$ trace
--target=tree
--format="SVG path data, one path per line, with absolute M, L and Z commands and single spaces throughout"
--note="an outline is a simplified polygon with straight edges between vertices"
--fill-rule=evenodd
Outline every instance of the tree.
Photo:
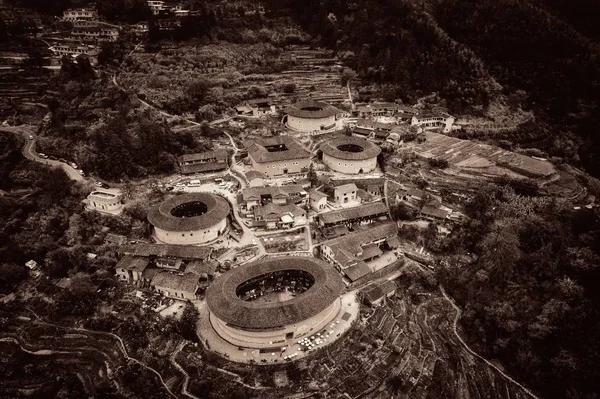
M 312 188 L 316 187 L 319 185 L 319 181 L 318 176 L 315 170 L 314 169 L 314 165 L 312 162 L 309 167 L 309 169 L 307 175 L 308 180 L 309 180 Z
M 356 72 L 353 70 L 349 68 L 344 68 L 341 75 L 341 86 L 346 86 L 350 81 L 356 77 Z
M 27 276 L 27 269 L 25 266 L 12 263 L 0 263 L 0 293 L 4 294 L 16 291 L 19 285 Z
M 390 211 L 391 215 L 394 220 L 406 220 L 410 221 L 415 219 L 415 213 L 413 209 L 408 206 L 404 204 L 395 204 L 390 206 Z
M 198 337 L 196 333 L 196 327 L 199 320 L 199 312 L 197 308 L 189 301 L 187 301 L 178 324 L 180 333 L 184 338 L 194 342 L 198 342 Z
M 519 239 L 514 227 L 508 224 L 496 224 L 481 242 L 480 247 L 482 256 L 480 260 L 486 269 L 490 271 L 492 278 L 496 276 L 496 281 L 505 282 L 513 275 L 515 266 L 521 255 L 519 244 Z
M 202 78 L 203 79 L 198 79 L 192 83 L 188 89 L 188 95 L 195 99 L 199 101 L 203 100 L 207 94 L 211 86 L 210 82 L 206 79 Z
M 291 94 L 295 92 L 296 88 L 296 87 L 295 83 L 288 83 L 283 86 L 283 92 L 287 94 Z

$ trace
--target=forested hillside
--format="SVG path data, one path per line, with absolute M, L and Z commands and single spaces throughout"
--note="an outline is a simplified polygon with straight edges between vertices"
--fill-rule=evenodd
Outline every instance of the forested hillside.
M 570 3 L 558 0 L 533 0 L 527 1 L 505 0 L 433 0 L 417 3 L 406 0 L 349 1 L 345 0 L 310 0 L 303 2 L 271 0 L 267 7 L 276 15 L 291 13 L 318 43 L 333 48 L 348 65 L 356 70 L 364 83 L 377 83 L 381 85 L 380 95 L 389 100 L 400 98 L 406 101 L 414 101 L 416 97 L 435 91 L 446 103 L 449 110 L 457 114 L 479 114 L 492 101 L 504 102 L 515 108 L 534 110 L 537 125 L 519 128 L 514 143 L 541 149 L 550 157 L 584 167 L 591 175 L 600 175 L 600 139 L 596 133 L 600 128 L 600 116 L 598 109 L 600 68 L 598 63 L 597 28 L 586 15 L 597 15 L 598 5 L 593 2 L 579 2 L 574 12 Z
M 583 398 L 599 391 L 600 336 L 600 299 L 597 294 L 597 286 L 600 281 L 600 233 L 600 222 L 596 213 L 587 209 L 573 210 L 567 201 L 544 197 L 531 197 L 515 193 L 511 188 L 492 186 L 482 189 L 466 208 L 472 222 L 462 228 L 463 234 L 456 236 L 452 246 L 454 250 L 462 248 L 477 254 L 479 259 L 468 266 L 449 263 L 438 268 L 438 279 L 464 307 L 463 322 L 471 342 L 490 357 L 500 359 L 514 375 L 527 383 L 546 398 Z
M 47 96 L 46 101 L 51 112 L 49 121 L 42 127 L 38 143 L 38 149 L 50 155 L 76 161 L 84 170 L 103 178 L 112 180 L 126 178 L 145 177 L 152 174 L 169 173 L 174 171 L 176 156 L 184 153 L 205 150 L 206 146 L 198 142 L 190 132 L 173 133 L 167 123 L 161 121 L 157 115 L 140 107 L 139 102 L 116 87 L 107 76 L 97 76 L 91 72 L 82 72 L 78 62 L 63 65 L 61 73 L 51 81 L 51 86 L 59 95 Z

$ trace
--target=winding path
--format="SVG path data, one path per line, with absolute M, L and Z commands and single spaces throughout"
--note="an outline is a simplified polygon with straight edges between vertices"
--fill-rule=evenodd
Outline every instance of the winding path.
M 484 362 L 508 380 L 520 388 L 531 397 L 535 399 L 539 399 L 535 394 L 518 382 L 516 381 L 505 373 L 494 364 L 478 354 L 468 346 L 458 333 L 458 322 L 460 318 L 462 311 L 448 295 L 445 291 L 441 284 L 439 287 L 441 292 L 444 297 L 451 305 L 456 311 L 456 314 L 453 323 L 453 331 L 458 340 L 469 353 Z
M 180 366 L 176 359 L 177 354 L 182 350 L 186 343 L 185 341 L 181 341 L 178 345 L 173 353 L 171 354 L 170 359 L 171 364 L 180 372 L 184 375 L 184 381 L 182 387 L 181 393 L 186 396 L 193 399 L 200 399 L 188 391 L 189 382 L 190 378 L 188 373 L 186 372 L 184 368 Z
M 20 126 L 1 127 L 0 131 L 2 131 L 20 135 L 25 139 L 25 144 L 22 149 L 22 153 L 24 157 L 35 162 L 63 169 L 71 180 L 82 182 L 86 180 L 84 177 L 79 174 L 77 170 L 76 170 L 66 163 L 56 160 L 45 159 L 39 156 L 35 149 L 35 142 L 37 137 L 35 133 L 36 127 L 29 125 L 22 125 Z M 29 137 L 33 137 L 33 139 L 29 139 Z

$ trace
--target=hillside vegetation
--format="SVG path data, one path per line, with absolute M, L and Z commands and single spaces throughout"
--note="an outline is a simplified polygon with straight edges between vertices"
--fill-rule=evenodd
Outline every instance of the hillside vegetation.
M 593 2 L 579 2 L 576 13 L 569 9 L 571 3 L 558 0 L 534 0 L 526 1 L 504 0 L 432 0 L 425 2 L 378 0 L 373 1 L 313 0 L 302 2 L 272 0 L 267 4 L 274 15 L 292 14 L 317 42 L 338 51 L 340 58 L 357 71 L 364 84 L 379 84 L 378 94 L 389 100 L 399 98 L 411 102 L 422 95 L 435 91 L 450 111 L 457 114 L 481 115 L 492 101 L 503 101 L 515 110 L 522 109 L 535 111 L 536 125 L 517 128 L 516 137 L 500 137 L 528 147 L 537 147 L 551 157 L 583 167 L 594 176 L 600 175 L 600 140 L 595 132 L 600 128 L 600 115 L 597 104 L 600 72 L 596 39 L 597 31 L 589 19 L 578 15 L 597 15 L 599 6 Z M 482 131 L 477 137 L 488 138 L 488 132 Z

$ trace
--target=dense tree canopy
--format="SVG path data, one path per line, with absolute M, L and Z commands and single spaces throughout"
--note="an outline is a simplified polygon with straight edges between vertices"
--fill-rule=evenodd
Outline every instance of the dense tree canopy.
M 545 197 L 519 195 L 508 185 L 502 187 L 494 186 L 481 190 L 470 203 L 467 212 L 478 219 L 463 227 L 465 234 L 459 245 L 478 254 L 478 259 L 468 266 L 450 265 L 441 268 L 438 275 L 442 282 L 465 307 L 464 322 L 472 341 L 491 356 L 499 358 L 546 398 L 573 398 L 584 397 L 598 391 L 600 353 L 598 349 L 600 302 L 596 288 L 600 281 L 600 233 L 600 220 L 593 210 L 573 210 L 566 201 Z

